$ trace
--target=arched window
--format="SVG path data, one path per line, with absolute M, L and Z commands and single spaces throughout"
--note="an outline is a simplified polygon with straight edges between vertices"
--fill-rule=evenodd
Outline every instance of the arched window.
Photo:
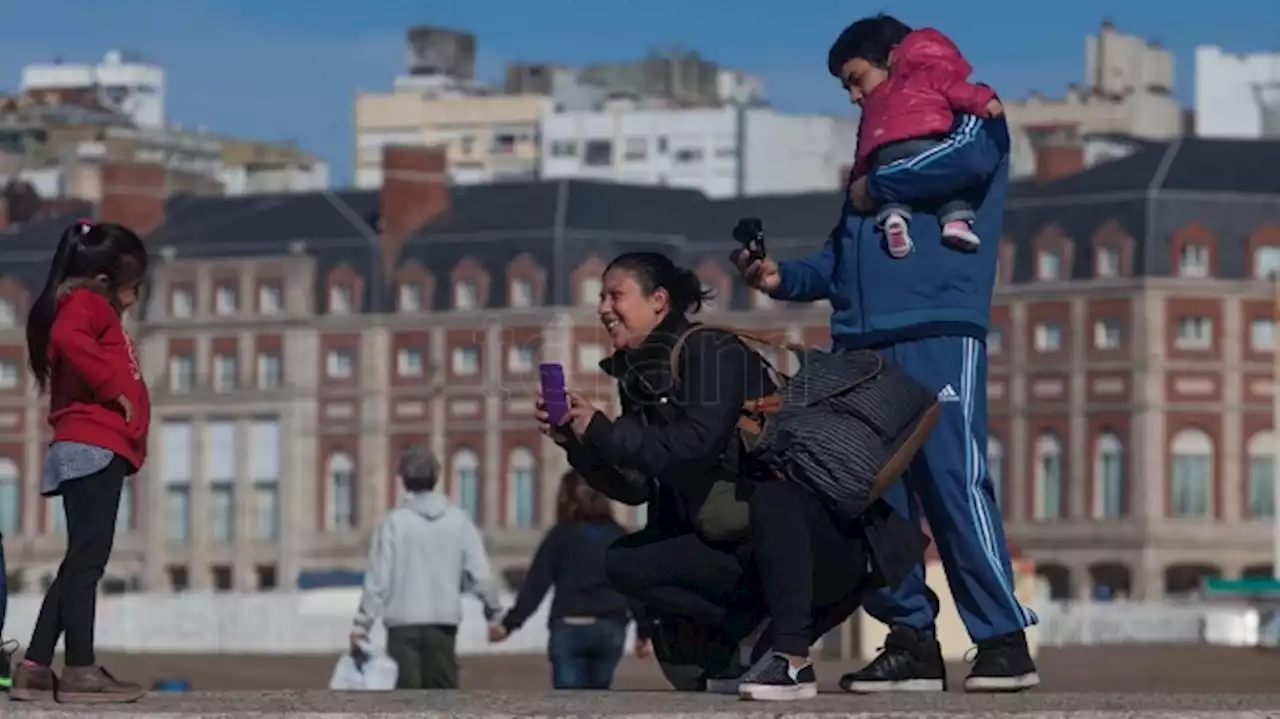
M 478 520 L 480 507 L 479 476 L 479 470 L 480 464 L 477 455 L 471 449 L 463 449 L 454 454 L 452 464 L 452 476 L 451 489 L 455 503 L 469 515 L 474 521 Z
M 1037 438 L 1035 446 L 1035 490 L 1034 519 L 1063 519 L 1063 468 L 1062 445 L 1058 438 L 1051 434 L 1043 434 Z
M 589 307 L 594 307 L 599 303 L 602 290 L 602 278 L 595 275 L 590 275 L 580 279 L 579 300 L 579 304 Z
M 1251 436 L 1247 446 L 1248 462 L 1247 516 L 1251 518 L 1272 518 L 1275 514 L 1274 492 L 1275 452 L 1275 435 L 1269 431 L 1263 431 Z
M 1212 499 L 1214 451 L 1213 442 L 1207 433 L 1198 429 L 1189 428 L 1180 431 L 1173 438 L 1171 446 L 1170 510 L 1173 517 L 1196 518 L 1211 516 L 1212 511 Z
M 119 535 L 125 534 L 132 530 L 133 526 L 134 482 L 140 481 L 135 477 L 126 480 L 123 485 L 117 513 L 115 533 Z
M 507 496 L 507 522 L 510 527 L 530 527 L 534 526 L 537 494 L 536 489 L 536 462 L 533 454 L 528 448 L 518 447 L 511 451 L 508 463 L 509 470 Z
M 20 523 L 21 479 L 17 463 L 10 459 L 0 457 L 0 534 L 12 536 L 18 532 Z
M 1004 503 L 1004 468 L 1005 456 L 1003 446 L 1000 440 L 994 436 L 989 436 L 987 442 L 987 467 L 992 486 L 995 500 L 998 506 Z
M 1093 500 L 1092 514 L 1095 519 L 1113 519 L 1124 515 L 1124 500 L 1126 491 L 1124 449 L 1121 440 L 1113 433 L 1104 433 L 1098 437 L 1095 448 Z
M 351 456 L 343 452 L 338 452 L 330 455 L 327 464 L 327 484 L 328 494 L 327 529 L 331 531 L 344 531 L 352 529 L 356 526 L 356 505 L 355 462 Z

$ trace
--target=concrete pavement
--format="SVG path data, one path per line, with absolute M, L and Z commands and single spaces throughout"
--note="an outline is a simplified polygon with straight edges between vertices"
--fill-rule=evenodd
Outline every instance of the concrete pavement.
M 151 696 L 136 705 L 93 707 L 0 703 L 0 715 L 7 719 L 174 719 L 199 717 L 225 719 L 345 719 L 349 717 L 506 719 L 518 717 L 625 717 L 629 719 L 767 719 L 832 719 L 847 717 L 948 718 L 1016 716 L 1023 717 L 1119 718 L 1124 717 L 1280 717 L 1280 696 L 1241 695 L 1036 693 L 1002 696 L 973 696 L 958 693 L 861 697 L 845 694 L 825 694 L 813 701 L 785 703 L 752 703 L 726 697 L 668 692 L 530 692 L 496 691 L 340 693 L 321 691 L 286 691 L 282 692 L 220 692 Z

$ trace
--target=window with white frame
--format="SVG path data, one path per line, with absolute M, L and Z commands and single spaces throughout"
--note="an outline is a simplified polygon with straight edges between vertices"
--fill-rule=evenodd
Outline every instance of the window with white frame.
M 1178 275 L 1187 278 L 1206 278 L 1209 273 L 1209 249 L 1205 244 L 1187 243 L 1180 248 L 1179 257 Z
M 402 282 L 398 285 L 397 294 L 397 307 L 398 311 L 407 313 L 420 311 L 422 298 L 421 293 L 421 288 L 417 283 L 407 282 Z
M 279 389 L 282 383 L 282 366 L 280 354 L 274 352 L 259 352 L 256 357 L 255 377 L 257 389 L 265 391 L 271 391 Z
M 236 314 L 238 310 L 238 300 L 236 287 L 229 283 L 218 283 L 214 289 L 214 313 L 218 316 L 231 316 Z
M 1060 350 L 1062 346 L 1062 331 L 1060 326 L 1054 323 L 1046 323 L 1037 323 L 1034 329 L 1034 347 L 1036 351 L 1041 353 L 1054 352 Z
M 475 452 L 469 449 L 462 449 L 455 453 L 452 460 L 452 474 L 450 486 L 450 492 L 455 504 L 466 512 L 473 521 L 478 520 L 480 507 L 480 497 L 479 474 L 480 465 L 478 457 Z
M 1179 431 L 1171 442 L 1170 509 L 1172 516 L 1180 518 L 1206 518 L 1211 516 L 1213 507 L 1214 455 L 1214 445 L 1208 434 L 1198 429 L 1189 428 Z
M 233 541 L 236 517 L 235 506 L 236 463 L 238 458 L 235 422 L 228 420 L 211 420 L 206 425 L 205 475 L 209 485 L 210 501 L 208 507 L 208 515 L 210 538 L 216 543 L 225 544 Z
M 1109 432 L 1099 435 L 1095 448 L 1093 506 L 1090 511 L 1095 519 L 1119 519 L 1124 513 L 1126 482 L 1124 447 L 1118 436 Z
M 11 328 L 16 326 L 18 321 L 16 305 L 10 298 L 0 298 L 0 328 Z
M 516 278 L 511 281 L 509 291 L 509 305 L 513 308 L 527 308 L 533 306 L 533 284 L 531 280 L 524 278 Z
M 254 538 L 260 540 L 276 540 L 279 535 L 279 481 L 281 465 L 280 454 L 280 422 L 274 418 L 261 418 L 253 420 L 250 426 L 249 466 L 254 489 L 252 530 Z
M 115 530 L 117 536 L 123 535 L 133 530 L 134 526 L 134 481 L 126 480 L 122 486 L 121 495 L 118 506 Z
M 1253 271 L 1255 279 L 1273 279 L 1280 270 L 1280 247 L 1263 245 L 1255 248 L 1253 255 Z
M 1005 459 L 1003 445 L 997 437 L 989 434 L 987 442 L 987 473 L 990 478 L 995 501 L 999 505 L 1004 503 L 1004 467 Z
M 397 374 L 402 377 L 419 377 L 423 375 L 424 371 L 424 362 L 422 353 L 419 349 L 410 347 L 399 348 L 396 356 L 397 370 Z
M 536 462 L 532 451 L 524 447 L 517 447 L 510 452 L 509 463 L 507 522 L 508 526 L 525 528 L 534 526 L 537 493 L 536 488 Z
M 258 314 L 271 316 L 280 314 L 283 309 L 283 294 L 280 285 L 275 282 L 263 282 L 258 285 Z
M 1213 324 L 1211 318 L 1199 316 L 1188 316 L 1179 318 L 1176 328 L 1175 346 L 1180 349 L 1208 349 L 1212 347 L 1213 339 Z
M 329 287 L 328 294 L 328 314 L 333 315 L 347 315 L 351 313 L 353 300 L 352 290 L 349 286 L 342 284 L 334 284 Z
M 1250 438 L 1247 446 L 1248 464 L 1246 517 L 1253 519 L 1272 519 L 1275 515 L 1275 437 L 1271 431 L 1262 431 L 1255 434 Z
M 605 359 L 605 351 L 602 345 L 595 343 L 579 343 L 577 346 L 577 357 L 578 371 L 586 373 L 597 372 L 600 370 L 599 364 Z
M 193 427 L 188 421 L 168 420 L 161 425 L 160 450 L 161 476 L 165 491 L 164 531 L 168 541 L 185 542 L 190 539 L 191 485 L 194 473 Z
M 1061 259 L 1060 255 L 1057 251 L 1048 249 L 1042 249 L 1037 253 L 1036 272 L 1036 279 L 1043 281 L 1053 281 L 1061 279 Z
M 599 305 L 602 290 L 602 281 L 600 277 L 593 276 L 583 278 L 580 282 L 579 291 L 579 304 L 592 307 Z
M 508 348 L 507 357 L 507 371 L 511 374 L 525 374 L 533 372 L 536 364 L 536 353 L 533 347 L 525 345 L 513 345 Z
M 237 357 L 233 354 L 217 354 L 213 359 L 213 389 L 218 392 L 230 392 L 238 387 L 238 366 Z
M 354 370 L 354 352 L 349 348 L 334 348 L 329 350 L 326 356 L 326 375 L 333 379 L 347 379 L 352 377 Z
M 1249 341 L 1251 349 L 1256 352 L 1270 352 L 1274 350 L 1275 321 L 1271 318 L 1254 318 L 1250 324 L 1250 336 Z
M 176 393 L 186 393 L 192 391 L 194 384 L 194 361 L 190 355 L 172 355 L 168 361 L 168 383 L 170 391 Z
M 476 347 L 469 346 L 460 346 L 453 349 L 451 357 L 451 364 L 453 373 L 458 376 L 474 376 L 480 372 L 479 353 Z
M 1119 320 L 1112 318 L 1104 318 L 1096 321 L 1094 325 L 1094 347 L 1099 350 L 1115 350 L 1120 348 L 1123 340 L 1123 330 Z
M 194 296 L 192 290 L 186 286 L 178 286 L 171 289 L 170 300 L 170 316 L 177 319 L 191 318 L 194 314 L 195 308 Z
M 468 310 L 475 309 L 478 304 L 478 289 L 476 283 L 470 280 L 459 280 L 454 283 L 453 300 L 454 309 L 459 310 Z
M 60 535 L 65 535 L 66 531 L 66 520 L 65 507 L 63 497 L 59 496 L 50 497 L 44 504 L 48 512 L 46 526 L 48 530 L 47 534 Z
M 1040 520 L 1063 519 L 1063 465 L 1062 446 L 1057 437 L 1051 434 L 1043 434 L 1037 438 L 1035 446 L 1035 486 L 1034 519 Z
M 348 531 L 356 527 L 356 493 L 355 474 L 356 468 L 353 458 L 348 454 L 340 452 L 329 455 L 327 465 L 327 495 L 326 529 L 330 531 Z
M 1120 272 L 1120 254 L 1116 247 L 1098 247 L 1095 252 L 1095 275 L 1099 278 L 1114 278 L 1119 276 Z
M 5 359 L 0 360 L 0 390 L 11 390 L 17 388 L 20 380 L 20 369 L 19 365 L 16 361 Z
M 1003 349 L 1003 333 L 999 328 L 993 327 L 989 327 L 985 344 L 989 355 L 998 355 L 1002 353 Z

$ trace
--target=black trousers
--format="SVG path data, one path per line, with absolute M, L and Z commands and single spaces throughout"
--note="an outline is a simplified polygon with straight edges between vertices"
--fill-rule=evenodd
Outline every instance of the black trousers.
M 102 578 L 112 550 L 120 498 L 129 467 L 126 460 L 116 457 L 108 467 L 93 475 L 62 483 L 61 492 L 66 519 L 67 547 L 55 578 L 45 595 L 25 657 L 42 665 L 51 665 L 59 636 L 65 635 L 65 665 L 75 667 L 95 665 L 94 639 L 97 587 Z
M 721 628 L 724 640 L 735 642 L 746 636 L 766 614 L 772 618 L 768 634 L 773 650 L 804 657 L 817 636 L 842 622 L 858 605 L 857 598 L 868 576 L 866 551 L 858 527 L 840 527 L 815 495 L 792 482 L 766 482 L 755 485 L 749 497 L 752 538 L 748 545 L 712 545 L 694 533 L 666 533 L 651 527 L 617 541 L 606 553 L 606 572 L 613 587 L 657 613 L 693 619 L 703 626 Z
M 456 653 L 456 626 L 446 625 L 402 625 L 388 628 L 387 641 L 387 653 L 398 665 L 397 689 L 457 689 L 459 685 L 459 671 Z

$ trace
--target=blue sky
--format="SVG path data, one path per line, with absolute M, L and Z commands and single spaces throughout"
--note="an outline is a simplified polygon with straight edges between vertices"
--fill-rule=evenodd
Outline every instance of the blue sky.
M 404 62 L 403 32 L 407 26 L 424 22 L 476 32 L 480 78 L 497 78 L 508 61 L 582 62 L 634 58 L 653 45 L 682 44 L 724 64 L 762 74 L 775 105 L 787 111 L 848 113 L 851 109 L 825 70 L 825 51 L 841 28 L 859 15 L 886 10 L 913 25 L 933 25 L 952 35 L 974 64 L 977 77 L 994 85 L 1005 97 L 1020 97 L 1033 88 L 1054 95 L 1083 74 L 1084 39 L 1107 16 L 1122 30 L 1154 38 L 1175 51 L 1178 95 L 1188 105 L 1192 96 L 1194 46 L 1211 43 L 1239 52 L 1280 49 L 1280 3 L 1276 0 L 1232 0 L 1228 2 L 1135 0 L 1041 3 L 1010 0 L 905 0 L 868 4 L 827 0 L 362 0 L 0 0 L 0 89 L 17 89 L 22 64 L 61 56 L 68 61 L 91 61 L 113 46 L 143 52 L 167 67 L 169 119 L 236 135 L 294 140 L 331 161 L 335 185 L 348 182 L 354 90 L 388 89 Z

